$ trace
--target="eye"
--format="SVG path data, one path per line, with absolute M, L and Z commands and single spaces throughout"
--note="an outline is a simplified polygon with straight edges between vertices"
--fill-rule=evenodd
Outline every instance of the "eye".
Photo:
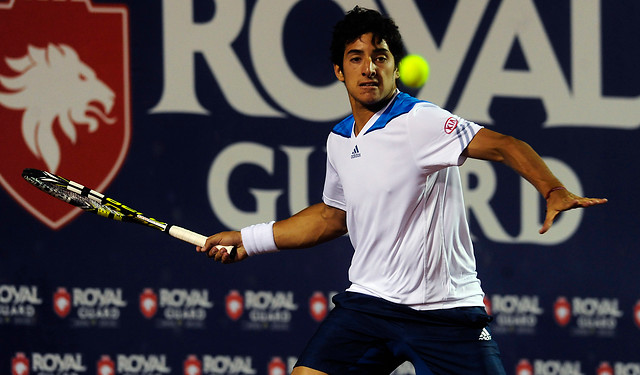
M 87 76 L 82 73 L 81 72 L 78 76 L 78 78 L 82 81 L 86 81 L 88 79 Z

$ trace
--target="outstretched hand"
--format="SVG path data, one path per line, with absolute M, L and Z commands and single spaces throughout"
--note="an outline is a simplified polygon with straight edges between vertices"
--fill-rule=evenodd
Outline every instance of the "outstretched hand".
M 544 234 L 549 230 L 558 214 L 561 212 L 576 208 L 585 208 L 606 203 L 609 200 L 601 198 L 591 198 L 579 197 L 565 189 L 560 189 L 549 193 L 547 200 L 547 208 L 545 220 L 543 225 L 539 231 L 540 234 Z
M 238 262 L 247 258 L 248 256 L 242 244 L 242 239 L 239 231 L 231 231 L 227 232 L 221 232 L 209 237 L 203 247 L 196 246 L 196 251 L 206 253 L 209 258 L 213 258 L 214 261 L 220 262 L 225 264 Z M 233 246 L 233 250 L 227 251 L 223 246 Z

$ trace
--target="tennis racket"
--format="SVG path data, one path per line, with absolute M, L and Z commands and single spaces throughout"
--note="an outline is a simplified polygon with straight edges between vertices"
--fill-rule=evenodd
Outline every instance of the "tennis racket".
M 35 169 L 28 168 L 23 170 L 22 177 L 31 184 L 50 195 L 79 208 L 106 218 L 118 221 L 135 223 L 159 230 L 181 240 L 197 246 L 204 246 L 207 237 L 197 233 L 175 225 L 168 224 L 146 216 L 128 206 L 80 184 L 48 172 Z M 235 250 L 233 246 L 218 246 L 219 250 L 223 248 L 233 257 Z

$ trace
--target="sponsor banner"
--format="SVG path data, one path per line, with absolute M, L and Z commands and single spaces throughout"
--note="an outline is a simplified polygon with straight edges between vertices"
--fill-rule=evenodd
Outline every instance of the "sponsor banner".
M 249 290 L 245 290 L 243 294 L 236 290 L 231 290 L 226 297 L 226 311 L 229 318 L 233 321 L 238 321 L 243 330 L 258 331 L 286 331 L 290 330 L 294 312 L 298 311 L 298 305 L 295 301 L 294 291 Z
M 40 313 L 40 308 L 42 304 L 42 300 L 39 295 L 39 287 L 35 285 L 9 285 L 5 284 L 0 286 L 0 324 L 9 324 L 31 326 L 38 324 L 38 317 Z
M 625 313 L 620 309 L 619 300 L 614 298 L 573 297 L 569 299 L 561 296 L 557 298 L 554 304 L 554 317 L 557 324 L 562 327 L 566 327 L 574 336 L 595 336 L 612 337 L 616 336 L 618 326 L 620 320 Z
M 0 374 L 38 375 L 106 374 L 117 375 L 290 373 L 297 355 L 332 309 L 331 296 L 350 287 L 348 270 L 353 252 L 348 235 L 308 250 L 265 255 L 231 265 L 217 264 L 185 244 L 151 230 L 88 215 L 33 188 L 19 177 L 23 168 L 48 169 L 152 214 L 206 235 L 285 218 L 321 200 L 326 163 L 325 142 L 333 126 L 349 114 L 349 100 L 328 59 L 331 29 L 355 1 L 272 1 L 0 0 L 0 284 Z M 438 127 L 444 132 L 456 132 L 468 120 L 528 142 L 572 193 L 610 199 L 605 206 L 561 213 L 548 233 L 538 234 L 545 216 L 544 198 L 526 181 L 502 165 L 468 158 L 459 171 L 487 309 L 494 318 L 490 331 L 500 347 L 508 374 L 637 374 L 640 331 L 640 292 L 636 278 L 639 259 L 635 216 L 640 209 L 635 190 L 640 183 L 635 161 L 640 159 L 640 51 L 640 8 L 635 0 L 458 0 L 453 2 L 365 0 L 359 4 L 384 11 L 397 21 L 409 52 L 425 56 L 432 72 L 424 87 L 400 89 L 453 112 Z M 348 149 L 354 163 L 369 157 L 361 145 Z M 395 373 L 411 374 L 410 365 L 404 363 Z
M 76 328 L 83 327 L 118 328 L 120 324 L 122 309 L 126 307 L 128 303 L 123 297 L 123 292 L 121 288 L 83 288 L 73 287 L 70 292 L 64 287 L 58 287 L 52 297 L 52 302 L 53 310 L 58 317 L 68 322 L 70 327 Z
M 178 289 L 160 288 L 157 292 L 150 288 L 144 288 L 139 297 L 139 308 L 142 315 L 147 319 L 154 320 L 158 328 L 177 328 L 181 327 L 193 329 L 205 329 L 207 317 L 214 305 L 209 296 L 209 290 L 205 289 Z

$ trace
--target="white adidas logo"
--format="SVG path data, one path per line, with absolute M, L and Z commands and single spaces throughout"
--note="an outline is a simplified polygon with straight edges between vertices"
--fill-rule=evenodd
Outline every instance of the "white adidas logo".
M 492 340 L 492 336 L 491 335 L 486 328 L 483 328 L 479 338 L 479 341 L 488 341 Z

